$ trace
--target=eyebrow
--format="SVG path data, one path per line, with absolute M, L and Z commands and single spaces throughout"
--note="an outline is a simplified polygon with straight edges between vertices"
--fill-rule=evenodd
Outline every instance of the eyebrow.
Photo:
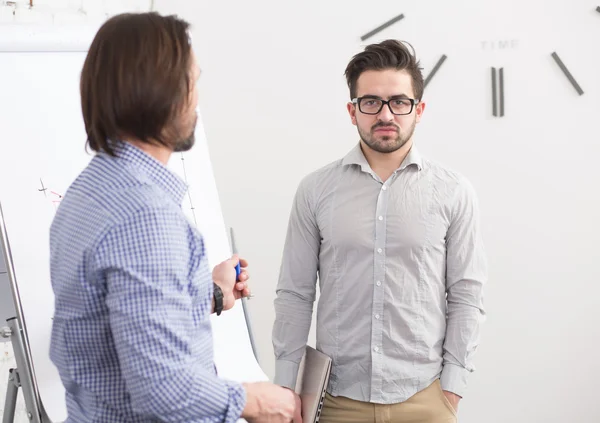
M 393 99 L 404 98 L 409 99 L 410 97 L 405 94 L 398 94 L 390 96 L 389 95 L 388 99 Z M 382 99 L 382 97 L 376 95 L 366 94 L 362 96 L 363 98 Z

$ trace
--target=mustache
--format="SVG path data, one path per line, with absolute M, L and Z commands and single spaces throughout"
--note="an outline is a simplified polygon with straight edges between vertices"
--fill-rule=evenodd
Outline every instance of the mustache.
M 396 125 L 392 123 L 378 123 L 374 125 L 373 124 L 372 129 L 373 131 L 379 128 L 392 128 L 399 132 L 399 127 Z

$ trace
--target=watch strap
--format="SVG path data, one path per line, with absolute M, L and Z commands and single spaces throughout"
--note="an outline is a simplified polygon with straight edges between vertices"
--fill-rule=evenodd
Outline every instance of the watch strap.
M 223 297 L 224 299 L 223 293 L 221 289 L 217 284 L 212 284 L 214 285 L 213 292 L 214 306 L 216 315 L 219 316 L 223 310 Z

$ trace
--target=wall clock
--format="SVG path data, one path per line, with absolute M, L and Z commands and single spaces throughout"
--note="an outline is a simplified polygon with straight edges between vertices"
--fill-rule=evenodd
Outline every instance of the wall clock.
M 505 116 L 506 103 L 505 88 L 505 67 L 492 65 L 488 67 L 490 76 L 488 88 L 491 102 L 489 108 L 489 112 L 494 117 L 500 118 Z M 376 42 L 376 40 L 395 36 L 402 33 L 401 29 L 396 28 L 411 18 L 404 13 L 400 13 L 377 26 L 360 36 L 360 41 L 364 43 Z M 580 96 L 584 94 L 584 90 L 577 79 L 557 51 L 543 51 L 539 52 L 552 58 L 553 65 L 558 69 L 564 78 L 563 82 L 571 86 L 575 93 Z M 508 39 L 480 40 L 482 50 L 514 50 L 519 48 L 519 39 L 515 38 Z M 448 58 L 447 54 L 440 54 L 435 63 L 424 77 L 424 83 L 426 88 Z M 595 18 L 586 12 L 594 11 L 600 14 L 600 5 L 595 8 L 581 8 L 581 20 Z M 422 19 L 423 15 L 417 14 L 417 19 Z

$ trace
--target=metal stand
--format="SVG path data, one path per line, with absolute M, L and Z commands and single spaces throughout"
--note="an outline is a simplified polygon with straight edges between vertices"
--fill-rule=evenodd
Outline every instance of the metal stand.
M 247 298 L 242 298 L 242 304 L 244 315 L 246 322 L 248 332 L 251 345 L 256 361 L 260 364 L 258 357 L 257 349 L 255 343 L 253 332 L 251 326 L 249 313 L 247 307 Z M 238 254 L 237 245 L 235 239 L 233 228 L 230 227 L 230 239 L 232 251 L 233 254 Z
M 0 337 L 10 338 L 14 353 L 17 368 L 9 370 L 9 384 L 7 390 L 6 401 L 2 423 L 13 423 L 15 414 L 18 389 L 22 389 L 25 404 L 29 421 L 35 423 L 52 423 L 44 409 L 38 392 L 28 340 L 25 327 L 25 321 L 19 295 L 19 291 L 16 282 L 11 250 L 9 244 L 3 212 L 0 203 L 0 259 L 4 262 L 12 292 L 16 316 L 6 320 L 8 326 L 0 328 Z
M 3 423 L 12 423 L 14 420 L 18 392 L 18 388 L 21 387 L 19 375 L 17 369 L 10 369 L 7 387 L 5 405 L 3 419 Z
M 30 421 L 36 423 L 46 423 L 49 421 L 47 417 L 42 420 L 42 413 L 39 407 L 35 388 L 34 387 L 32 374 L 30 368 L 27 364 L 27 355 L 23 338 L 23 334 L 18 320 L 16 317 L 7 320 L 8 326 L 0 329 L 0 336 L 11 339 L 17 365 L 17 369 L 10 369 L 8 379 L 9 383 L 7 389 L 3 419 L 2 423 L 13 423 L 17 401 L 18 389 L 22 389 L 24 399 L 27 411 L 27 415 Z
M 255 356 L 256 362 L 260 364 L 258 357 L 257 351 L 253 334 L 252 327 L 251 329 L 250 317 L 247 308 L 247 300 L 246 298 L 242 298 L 242 305 L 244 314 L 246 321 L 249 337 L 254 356 Z

